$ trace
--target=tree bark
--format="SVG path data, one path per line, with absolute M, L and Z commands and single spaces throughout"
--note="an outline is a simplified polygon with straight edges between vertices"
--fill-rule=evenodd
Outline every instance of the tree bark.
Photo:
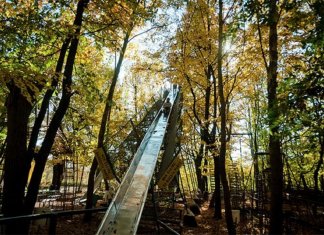
M 47 110 L 48 109 L 50 100 L 55 90 L 59 80 L 60 75 L 62 71 L 65 56 L 71 41 L 71 36 L 69 36 L 63 43 L 62 47 L 61 48 L 59 57 L 56 65 L 55 74 L 51 83 L 51 86 L 46 92 L 43 99 L 40 110 L 35 120 L 30 137 L 27 156 L 31 162 L 34 156 L 35 148 L 38 138 L 39 132 Z
M 314 180 L 314 187 L 315 191 L 319 191 L 319 180 L 318 175 L 319 177 L 319 172 L 323 164 L 323 160 L 324 146 L 324 140 L 323 136 L 319 133 L 319 140 L 320 148 L 319 159 L 317 163 L 316 168 L 315 168 L 313 176 Z
M 248 110 L 249 118 L 248 123 L 249 133 L 251 133 L 249 136 L 250 150 L 253 161 L 254 177 L 253 191 L 259 193 L 258 187 L 259 171 L 259 161 L 257 153 L 258 151 L 258 144 L 257 140 L 258 132 L 257 125 L 259 124 L 258 119 L 258 115 L 259 111 L 258 106 L 258 102 L 259 101 L 255 100 L 253 110 L 254 108 L 256 113 L 255 116 L 257 117 L 252 117 L 252 114 L 250 108 Z M 256 207 L 258 208 L 259 202 L 257 199 L 256 203 Z M 254 118 L 254 125 L 252 124 L 253 122 L 252 118 Z M 252 199 L 253 201 L 253 196 Z
M 25 190 L 25 185 L 27 181 L 28 175 L 27 161 L 24 157 L 27 151 L 28 121 L 32 109 L 32 105 L 27 100 L 21 92 L 21 91 L 12 81 L 12 84 L 8 85 L 10 92 L 6 102 L 7 110 L 7 144 L 5 153 L 4 172 L 4 180 L 3 195 L 2 212 L 5 217 L 21 215 L 21 209 L 23 205 Z M 12 226 L 12 230 L 9 225 L 7 232 L 9 234 L 16 233 L 16 226 Z
M 56 133 L 70 104 L 70 99 L 72 95 L 72 78 L 73 68 L 77 51 L 82 22 L 83 13 L 88 4 L 89 0 L 79 0 L 77 7 L 77 11 L 74 23 L 76 27 L 75 33 L 71 41 L 71 44 L 66 62 L 63 81 L 63 88 L 62 97 L 59 103 L 59 105 L 51 121 L 48 129 L 45 136 L 41 147 L 38 153 L 35 158 L 35 165 L 34 169 L 28 189 L 26 197 L 25 210 L 26 213 L 31 214 L 35 205 L 39 188 L 40 183 L 47 159 L 55 139 Z
M 28 128 L 27 127 L 32 106 L 23 95 L 18 87 L 12 83 L 8 85 L 10 92 L 7 103 L 8 113 L 8 131 L 7 135 L 8 145 L 6 152 L 4 188 L 3 209 L 4 216 L 15 216 L 32 213 L 36 200 L 38 192 L 40 180 L 44 169 L 36 163 L 32 178 L 25 198 L 25 189 L 32 160 L 35 155 L 34 151 L 40 126 L 46 112 L 48 104 L 45 103 L 49 101 L 51 95 L 47 92 L 44 98 L 45 99 L 42 105 L 41 112 L 33 128 L 28 149 L 27 146 Z M 49 128 L 41 149 L 39 156 L 42 156 L 44 166 L 53 143 L 56 131 L 63 117 L 68 105 L 70 99 L 72 70 L 74 59 L 72 63 L 72 54 L 77 48 L 77 42 L 75 46 L 71 46 L 70 52 L 70 56 L 67 61 L 65 77 L 63 84 L 64 87 L 62 107 L 66 107 L 63 113 L 61 108 L 59 115 L 56 115 L 56 119 L 52 122 L 52 126 Z M 28 224 L 22 223 L 20 227 L 9 223 L 6 227 L 6 234 L 23 234 L 28 232 Z M 63 46 L 57 66 L 56 71 L 60 70 L 60 66 L 63 62 L 66 48 Z M 87 1 L 80 1 L 85 6 Z M 75 20 L 76 25 L 82 21 Z M 51 84 L 55 86 L 55 78 Z M 56 130 L 52 127 L 57 126 Z M 70 65 L 71 69 L 67 69 Z M 78 33 L 81 30 L 77 29 Z M 37 179 L 35 182 L 35 175 Z
M 226 114 L 227 104 L 225 100 L 224 93 L 223 79 L 222 68 L 223 46 L 223 1 L 219 0 L 219 26 L 218 37 L 219 35 L 218 42 L 218 53 L 217 57 L 218 67 L 217 65 L 218 73 L 218 90 L 220 101 L 220 109 L 221 123 L 220 142 L 221 142 L 219 159 L 220 165 L 220 176 L 223 188 L 224 194 L 225 213 L 225 217 L 227 225 L 228 233 L 231 234 L 236 234 L 236 231 L 232 216 L 232 211 L 230 199 L 230 192 L 228 183 L 226 175 L 225 163 L 226 155 L 226 144 L 227 140 L 226 135 Z
M 83 179 L 85 166 L 83 164 L 81 172 L 80 181 L 78 187 L 77 192 L 82 192 L 81 187 L 82 187 L 82 183 Z
M 129 40 L 131 32 L 130 28 L 126 33 L 121 51 L 120 52 L 118 62 L 116 66 L 106 101 L 104 112 L 102 117 L 100 129 L 98 137 L 97 147 L 99 148 L 103 147 L 104 143 L 104 138 L 107 127 L 107 122 L 108 124 L 110 120 L 110 116 L 112 108 L 113 98 L 114 93 L 116 84 L 118 80 L 119 75 L 122 64 Z M 89 209 L 93 207 L 93 200 L 94 182 L 95 172 L 98 165 L 96 158 L 94 158 L 91 166 L 88 181 L 86 208 Z M 91 217 L 91 213 L 86 213 L 84 217 L 84 221 L 89 221 Z
M 282 197 L 283 189 L 283 165 L 280 147 L 279 127 L 278 125 L 279 115 L 277 95 L 277 78 L 278 56 L 277 45 L 278 41 L 277 30 L 277 26 L 279 17 L 277 7 L 277 0 L 271 0 L 269 7 L 269 66 L 267 70 L 268 106 L 268 118 L 270 134 L 269 139 L 269 153 L 270 157 L 271 179 L 270 191 L 271 193 L 270 218 L 270 223 L 269 234 L 283 234 L 283 214 L 282 209 L 283 195 Z
M 221 193 L 220 170 L 220 166 L 219 155 L 218 157 L 215 151 L 214 153 L 213 159 L 214 161 L 214 174 L 215 182 L 214 201 L 214 218 L 218 219 L 222 219 L 221 208 Z
M 204 146 L 205 145 L 201 144 L 200 145 L 199 151 L 195 159 L 194 160 L 196 173 L 197 179 L 198 188 L 203 192 L 203 183 L 202 176 L 201 165 L 203 157 L 203 152 Z
M 53 166 L 53 171 L 52 182 L 50 188 L 50 190 L 59 190 L 62 182 L 64 169 L 64 164 L 62 163 L 58 163 L 54 165 Z
M 89 171 L 87 190 L 87 195 L 86 193 L 87 199 L 85 209 L 91 209 L 93 206 L 93 201 L 94 185 L 94 181 L 96 170 L 98 166 L 98 163 L 95 157 L 90 168 L 90 173 Z M 91 212 L 87 213 L 85 213 L 84 218 L 83 217 L 84 222 L 89 222 L 91 219 Z

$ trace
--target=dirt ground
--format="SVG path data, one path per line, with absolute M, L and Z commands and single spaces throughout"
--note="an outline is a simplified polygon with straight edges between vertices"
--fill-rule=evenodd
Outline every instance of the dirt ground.
M 225 219 L 219 220 L 215 220 L 213 217 L 214 210 L 208 208 L 208 202 L 204 202 L 200 208 L 201 214 L 196 216 L 195 217 L 198 226 L 194 227 L 184 226 L 182 229 L 182 235 L 218 235 L 227 234 L 227 231 Z M 97 230 L 104 215 L 104 212 L 100 212 L 98 213 L 94 213 L 92 219 L 91 223 L 83 223 L 83 215 L 77 215 L 66 217 L 59 218 L 57 222 L 56 230 L 56 234 L 63 235 L 74 235 L 72 234 L 83 235 L 96 234 Z M 255 223 L 253 224 L 247 220 L 237 224 L 236 230 L 237 234 L 263 234 L 267 231 L 259 231 L 258 227 Z M 30 232 L 31 235 L 41 234 L 48 234 L 49 220 L 43 219 L 44 220 L 35 221 L 32 226 Z M 300 230 L 293 233 L 294 234 L 317 234 L 307 230 Z M 156 234 L 151 232 L 147 234 Z M 145 234 L 147 233 L 140 233 Z
M 84 235 L 95 234 L 102 219 L 105 213 L 101 212 L 100 213 L 94 214 L 91 223 L 83 223 L 83 215 L 76 215 L 72 217 L 67 217 L 59 218 L 57 222 L 56 234 L 61 235 L 71 235 L 75 234 L 80 235 Z M 208 204 L 206 203 L 201 206 L 201 215 L 196 216 L 196 220 L 198 225 L 197 227 L 183 227 L 182 234 L 185 235 L 197 234 L 201 235 L 216 234 L 226 234 L 226 230 L 224 220 L 216 221 L 213 217 L 213 210 L 208 209 Z M 44 219 L 34 222 L 30 231 L 30 234 L 36 235 L 48 234 L 48 230 L 49 220 Z
M 218 221 L 213 218 L 213 214 L 214 212 L 213 210 L 208 208 L 209 204 L 206 202 L 200 207 L 201 215 L 198 215 L 195 217 L 198 225 L 197 227 L 184 227 L 183 229 L 183 233 L 181 234 L 188 235 L 208 235 L 223 234 L 227 234 L 227 232 L 226 225 L 224 220 L 218 220 Z
M 63 235 L 73 235 L 71 234 L 84 235 L 95 234 L 102 219 L 105 213 L 101 212 L 93 215 L 92 221 L 89 223 L 83 223 L 83 215 L 76 215 L 72 217 L 65 217 L 58 219 L 57 224 L 56 230 L 56 234 Z M 208 203 L 204 203 L 201 207 L 201 215 L 198 215 L 195 217 L 198 225 L 197 227 L 190 227 L 184 226 L 182 232 L 183 235 L 197 235 L 226 234 L 226 223 L 222 220 L 216 221 L 213 217 L 213 210 L 208 208 Z M 33 223 L 30 234 L 48 234 L 48 230 L 49 220 L 44 219 Z
M 73 234 L 82 235 L 88 235 L 95 234 L 97 231 L 104 214 L 102 213 L 98 213 L 98 214 L 93 216 L 93 218 L 90 223 L 84 223 L 83 220 L 83 215 L 75 215 L 72 217 L 70 216 L 66 217 L 62 217 L 58 219 L 56 229 L 56 234 L 59 235 L 75 235 Z M 30 234 L 33 235 L 42 235 L 49 234 L 49 220 L 43 219 L 44 220 L 40 220 L 33 222 L 33 223 L 30 230 Z
M 219 235 L 228 234 L 227 232 L 226 223 L 224 218 L 225 216 L 223 211 L 223 220 L 215 220 L 213 217 L 214 210 L 208 208 L 209 203 L 205 202 L 201 207 L 201 215 L 196 216 L 196 220 L 198 225 L 197 227 L 184 227 L 182 234 L 187 235 Z M 250 218 L 244 220 L 241 215 L 240 222 L 236 226 L 236 234 L 240 235 L 241 234 L 268 234 L 268 231 L 263 228 L 262 231 L 258 225 L 256 220 L 252 221 Z M 310 227 L 305 227 L 301 224 L 302 225 L 296 224 L 291 224 L 291 232 L 285 231 L 285 234 L 304 235 L 323 235 L 324 233 L 319 233 L 318 231 L 314 230 Z
M 84 235 L 95 234 L 105 213 L 101 212 L 93 215 L 92 221 L 89 223 L 83 223 L 83 215 L 76 215 L 72 217 L 67 217 L 59 218 L 57 222 L 56 234 L 61 235 L 73 235 L 71 234 Z M 201 215 L 198 215 L 195 217 L 198 225 L 197 227 L 190 227 L 184 226 L 182 232 L 183 235 L 191 235 L 196 234 L 202 235 L 227 234 L 226 225 L 224 220 L 216 221 L 213 217 L 213 210 L 208 208 L 208 203 L 204 203 L 201 207 Z M 45 220 L 35 221 L 33 224 L 31 229 L 30 234 L 36 235 L 48 234 L 48 230 L 49 220 Z

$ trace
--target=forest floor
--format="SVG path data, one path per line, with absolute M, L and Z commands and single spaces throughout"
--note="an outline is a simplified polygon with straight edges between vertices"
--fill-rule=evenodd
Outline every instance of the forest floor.
M 196 216 L 195 216 L 198 227 L 192 227 L 184 226 L 181 234 L 186 235 L 204 235 L 227 234 L 226 224 L 225 219 L 219 220 L 215 220 L 213 217 L 214 210 L 209 208 L 209 203 L 205 201 L 200 208 L 201 214 Z M 92 219 L 90 223 L 83 223 L 83 215 L 77 215 L 59 218 L 57 222 L 56 230 L 56 234 L 69 235 L 75 234 L 82 235 L 95 234 L 105 213 L 101 212 L 99 213 L 94 213 Z M 34 223 L 31 229 L 30 234 L 48 234 L 48 229 L 49 221 L 44 219 Z M 245 234 L 239 232 L 237 234 Z
M 224 212 L 223 213 L 223 219 L 217 220 L 213 217 L 214 213 L 214 209 L 209 209 L 209 202 L 204 202 L 200 208 L 201 214 L 195 216 L 197 226 L 195 227 L 183 226 L 181 235 L 217 235 L 228 234 L 227 231 Z M 83 235 L 96 234 L 96 233 L 105 213 L 103 212 L 93 213 L 92 219 L 90 223 L 83 223 L 83 215 L 77 215 L 64 217 L 60 217 L 57 222 L 56 231 L 56 235 L 74 235 L 72 234 Z M 255 220 L 253 225 L 250 220 L 242 221 L 236 225 L 236 234 L 263 234 L 268 232 L 266 231 L 260 231 L 257 225 Z M 33 223 L 30 232 L 31 235 L 40 234 L 48 234 L 49 220 L 43 219 Z M 314 234 L 318 234 L 311 230 L 307 229 L 308 230 L 303 229 L 301 230 L 296 230 L 293 234 L 300 234 L 305 235 Z M 143 234 L 156 234 L 154 233 L 140 233 Z
M 219 235 L 228 234 L 226 225 L 225 216 L 224 210 L 222 210 L 222 215 L 223 219 L 217 221 L 214 217 L 214 209 L 209 209 L 209 202 L 204 202 L 200 208 L 202 214 L 195 217 L 198 225 L 197 227 L 184 227 L 182 235 Z M 240 235 L 251 234 L 268 234 L 268 230 L 263 225 L 261 230 L 258 225 L 257 218 L 254 217 L 253 222 L 250 217 L 249 219 L 244 219 L 242 215 L 240 217 L 240 222 L 236 224 L 236 234 Z M 284 234 L 305 235 L 324 235 L 324 233 L 318 231 L 311 227 L 304 225 L 306 224 L 290 223 L 290 232 L 285 230 Z M 265 220 L 264 222 L 267 224 L 270 222 Z
M 216 220 L 213 216 L 214 216 L 214 210 L 209 208 L 209 202 L 204 202 L 201 206 L 200 208 L 201 214 L 196 216 L 196 221 L 198 225 L 197 227 L 186 227 L 186 225 L 183 229 L 183 233 L 181 234 L 188 235 L 195 235 L 199 234 L 200 235 L 204 235 L 227 234 L 226 224 L 224 219 L 220 220 Z
M 219 234 L 217 235 L 228 234 L 227 230 L 224 210 L 222 210 L 222 217 L 224 217 L 220 220 L 216 220 L 214 217 L 214 209 L 209 208 L 209 201 L 207 201 L 202 204 L 200 208 L 201 214 L 195 217 L 198 225 L 197 227 L 186 227 L 186 225 L 183 229 L 183 233 L 181 234 L 188 235 L 198 235 L 196 234 L 203 235 L 212 235 Z M 258 231 L 254 228 L 253 230 L 252 228 L 247 221 L 242 221 L 236 225 L 236 230 L 237 234 L 252 234 L 252 229 L 254 232 L 253 234 L 260 234 L 260 231 Z
M 224 219 L 216 221 L 213 217 L 214 210 L 208 208 L 209 204 L 208 202 L 204 202 L 200 208 L 201 213 L 202 214 L 195 216 L 198 227 L 192 227 L 184 226 L 182 230 L 182 235 L 192 235 L 196 234 L 202 235 L 227 234 L 226 224 Z M 69 235 L 75 234 L 82 235 L 95 234 L 105 213 L 102 212 L 98 213 L 94 213 L 92 219 L 90 223 L 83 223 L 83 215 L 75 215 L 72 217 L 63 217 L 58 219 L 57 224 L 56 230 L 56 234 Z M 48 234 L 48 229 L 49 221 L 44 219 L 33 224 L 30 234 Z

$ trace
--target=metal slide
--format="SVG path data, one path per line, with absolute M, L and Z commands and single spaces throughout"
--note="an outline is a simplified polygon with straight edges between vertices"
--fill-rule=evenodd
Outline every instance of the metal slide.
M 118 148 L 120 149 L 127 150 L 124 155 L 108 150 L 109 155 L 111 158 L 113 165 L 116 159 L 121 159 L 125 162 L 131 162 L 132 159 L 129 157 L 133 157 L 141 141 L 144 137 L 145 132 L 149 127 L 158 112 L 162 106 L 163 101 L 161 97 L 156 96 L 155 98 L 154 96 L 150 99 L 154 101 L 150 105 L 149 103 L 148 108 L 143 109 L 140 113 L 140 121 L 135 127 L 139 129 L 144 130 L 144 133 L 137 133 L 135 128 L 133 126 L 133 130 L 129 134 L 123 141 Z M 100 170 L 99 173 L 95 176 L 94 185 L 94 190 L 98 189 L 103 179 L 103 175 Z M 87 193 L 85 193 L 82 198 L 77 200 L 76 203 L 85 202 Z M 124 172 L 120 172 L 119 177 L 123 178 L 120 176 L 125 174 L 125 170 Z M 123 128 L 127 125 L 134 124 L 129 121 Z M 121 130 L 117 131 L 121 133 Z M 1 168 L 0 171 L 1 173 Z
M 122 182 L 105 215 L 97 232 L 97 234 L 136 234 L 137 229 L 145 202 L 150 184 L 154 171 L 164 137 L 166 132 L 168 121 L 171 111 L 167 117 L 164 116 L 161 109 L 156 116 L 146 133 L 134 157 Z M 178 88 L 168 94 L 168 96 L 172 105 L 179 94 Z

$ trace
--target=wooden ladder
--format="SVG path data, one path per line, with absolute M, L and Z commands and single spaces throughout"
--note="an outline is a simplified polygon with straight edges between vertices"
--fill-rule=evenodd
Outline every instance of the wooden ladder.
M 214 171 L 214 167 L 212 166 L 210 166 L 209 171 L 209 176 L 210 192 L 212 192 L 212 194 L 215 190 L 215 180 Z

